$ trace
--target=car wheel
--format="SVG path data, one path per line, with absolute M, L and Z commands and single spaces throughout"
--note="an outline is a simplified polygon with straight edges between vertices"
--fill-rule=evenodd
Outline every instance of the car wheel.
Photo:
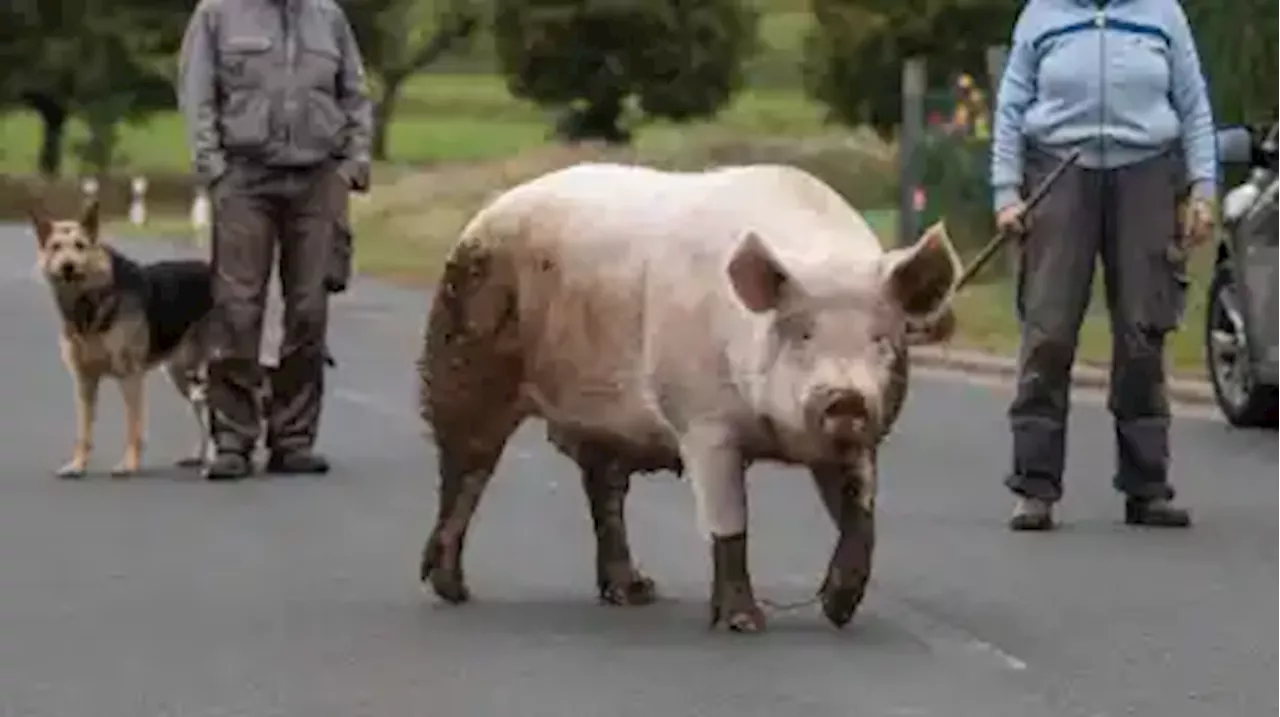
M 1248 337 L 1233 278 L 1228 271 L 1219 270 L 1215 275 L 1209 289 L 1205 339 L 1206 359 L 1210 379 L 1217 404 L 1229 424 L 1240 427 L 1275 427 L 1277 423 L 1277 387 L 1261 384 L 1256 381 L 1248 345 Z

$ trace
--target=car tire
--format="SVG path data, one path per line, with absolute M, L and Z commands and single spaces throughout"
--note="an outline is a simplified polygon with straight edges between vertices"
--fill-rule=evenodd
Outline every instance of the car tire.
M 1208 291 L 1204 341 L 1207 370 L 1217 405 L 1228 422 L 1237 427 L 1261 428 L 1277 426 L 1277 387 L 1258 383 L 1249 353 L 1243 317 L 1240 311 L 1234 280 L 1230 272 L 1220 268 L 1215 274 Z

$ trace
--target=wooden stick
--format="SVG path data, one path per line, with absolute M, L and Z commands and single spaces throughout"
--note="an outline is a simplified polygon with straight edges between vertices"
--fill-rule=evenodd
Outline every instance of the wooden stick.
M 958 279 L 955 288 L 956 293 L 970 282 L 990 261 L 1009 239 L 1016 233 L 1001 231 L 996 234 L 982 249 Z M 1030 212 L 1047 194 L 1050 187 L 1069 167 L 1075 163 L 1083 151 L 1077 148 L 1065 157 L 1040 183 L 1025 202 L 1023 208 L 1024 221 Z

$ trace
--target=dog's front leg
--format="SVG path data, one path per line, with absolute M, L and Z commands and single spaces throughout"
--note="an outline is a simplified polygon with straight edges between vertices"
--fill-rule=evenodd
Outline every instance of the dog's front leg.
M 145 372 L 137 372 L 120 379 L 120 387 L 126 414 L 126 449 L 123 459 L 111 470 L 114 477 L 125 477 L 136 473 L 140 467 L 143 448 L 146 417 L 144 396 Z
M 71 371 L 74 383 L 76 404 L 76 437 L 71 460 L 57 471 L 57 476 L 63 478 L 80 478 L 85 475 L 93 446 L 93 425 L 95 420 L 97 396 L 100 379 L 98 374 L 77 370 L 74 366 Z

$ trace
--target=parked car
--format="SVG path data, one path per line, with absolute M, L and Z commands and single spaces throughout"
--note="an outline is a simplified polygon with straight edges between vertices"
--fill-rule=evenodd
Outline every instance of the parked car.
M 1205 352 L 1208 372 L 1219 409 L 1230 424 L 1243 427 L 1275 427 L 1277 422 L 1277 301 L 1278 281 L 1277 250 L 1278 216 L 1277 125 L 1262 128 L 1228 127 L 1218 131 L 1219 157 L 1225 167 L 1246 167 L 1248 178 L 1227 192 L 1222 203 L 1222 229 L 1217 245 L 1215 269 L 1208 293 L 1205 335 Z

